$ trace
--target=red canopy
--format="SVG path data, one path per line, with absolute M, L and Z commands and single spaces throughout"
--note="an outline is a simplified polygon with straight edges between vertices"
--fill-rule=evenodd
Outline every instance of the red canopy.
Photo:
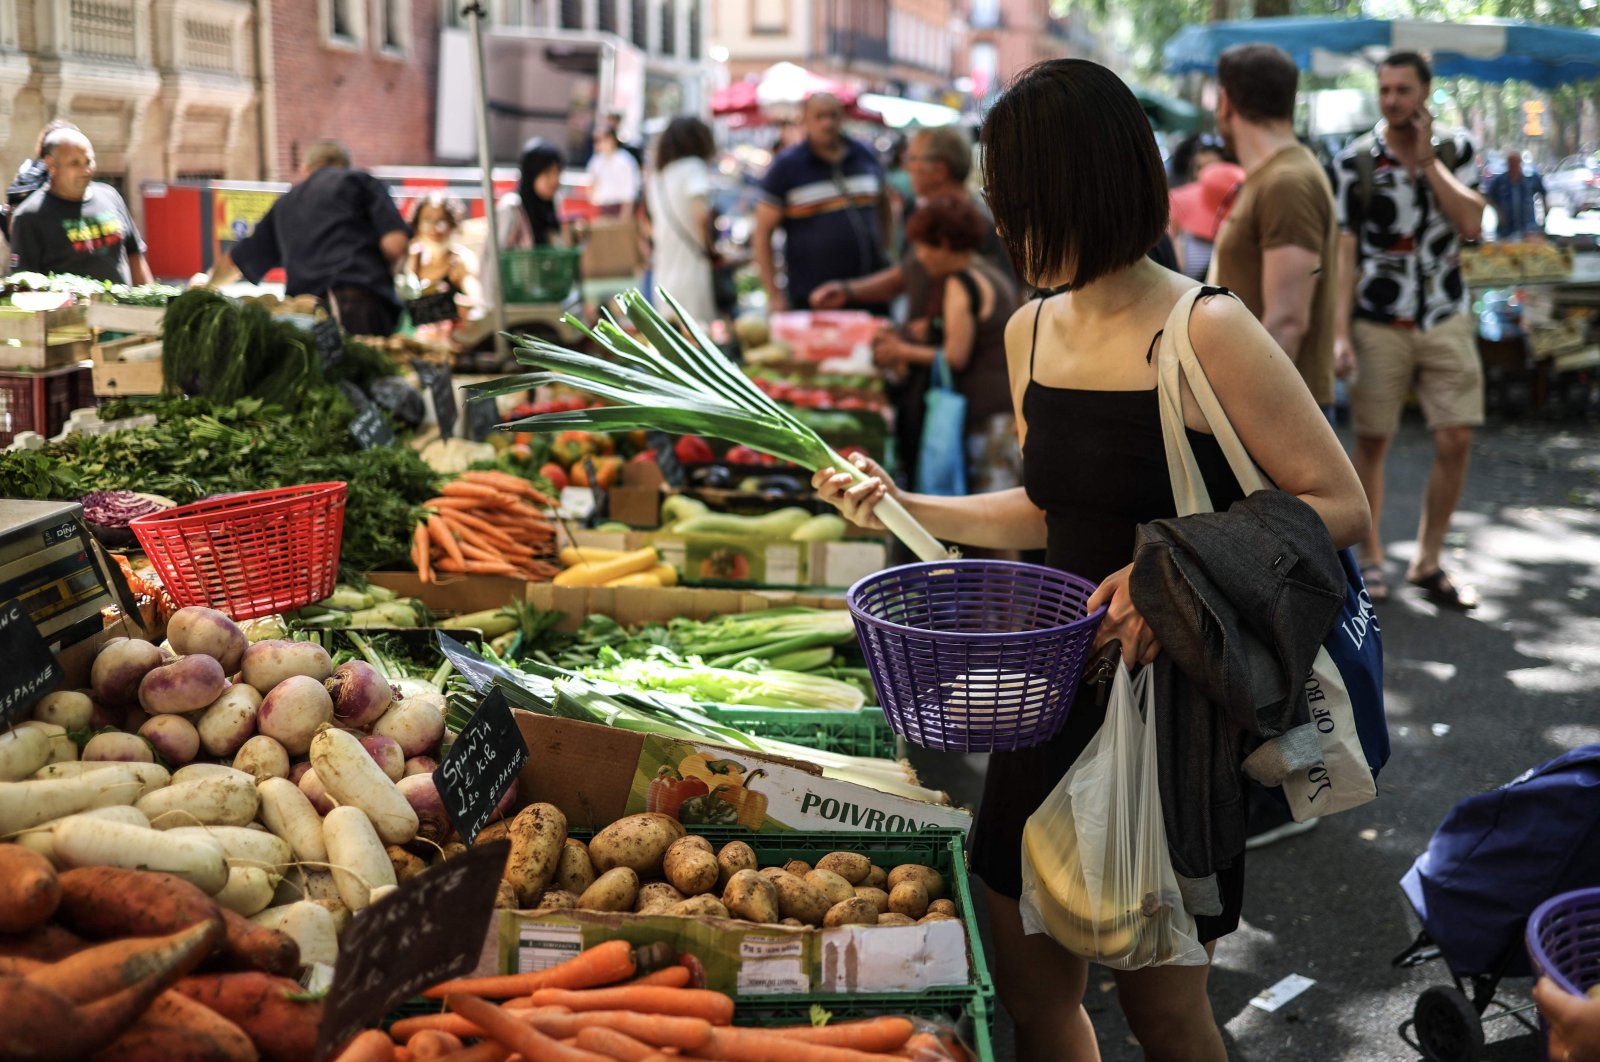
M 845 108 L 846 116 L 852 120 L 882 122 L 882 116 L 857 104 L 858 92 L 847 84 L 814 74 L 792 64 L 782 63 L 766 70 L 760 79 L 747 78 L 716 90 L 712 97 L 712 114 L 717 117 L 742 119 L 741 124 L 758 124 L 766 120 L 762 109 L 769 106 L 797 106 L 813 95 L 828 94 L 837 98 Z

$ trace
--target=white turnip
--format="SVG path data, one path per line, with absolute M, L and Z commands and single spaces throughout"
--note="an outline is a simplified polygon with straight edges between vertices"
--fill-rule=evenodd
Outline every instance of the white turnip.
M 83 693 L 72 691 L 59 691 L 47 695 L 34 706 L 33 719 L 62 726 L 69 730 L 82 730 L 90 727 L 95 705 L 92 699 Z
M 248 643 L 244 632 L 228 615 L 216 610 L 195 605 L 177 610 L 168 622 L 167 639 L 177 653 L 185 656 L 199 654 L 214 658 L 228 675 L 237 672 Z
M 436 752 L 444 734 L 446 702 L 441 694 L 433 693 L 412 696 L 398 702 L 371 727 L 374 734 L 394 738 L 407 757 L 430 755 Z
M 155 758 L 149 744 L 142 738 L 134 734 L 115 732 L 106 732 L 94 736 L 85 745 L 80 759 L 84 762 L 106 761 L 111 762 L 133 762 L 154 763 Z
M 227 687 L 227 680 L 221 665 L 212 657 L 198 654 L 183 657 L 152 670 L 142 679 L 139 688 L 139 704 L 149 714 L 181 714 L 204 709 L 218 698 Z
M 201 740 L 209 755 L 222 757 L 234 754 L 255 734 L 257 714 L 263 699 L 260 693 L 247 684 L 239 683 L 228 687 L 201 715 L 198 725 Z
M 439 762 L 431 756 L 424 755 L 409 758 L 405 761 L 403 777 L 407 777 L 419 774 L 431 774 L 439 767 Z
M 370 756 L 390 780 L 398 782 L 404 775 L 405 758 L 398 743 L 391 738 L 379 735 L 360 736 L 360 743 Z
M 396 786 L 416 813 L 419 821 L 419 837 L 439 843 L 451 832 L 453 827 L 432 774 L 416 774 L 403 777 Z
M 290 772 L 288 753 L 281 744 L 269 737 L 258 735 L 247 740 L 239 749 L 232 763 L 233 768 L 253 775 L 258 783 L 270 778 L 286 779 Z
M 312 765 L 309 760 L 302 760 L 293 764 L 287 776 L 288 780 L 297 785 L 298 785 L 302 777 L 310 770 Z
M 151 718 L 137 731 L 167 763 L 180 766 L 190 763 L 198 753 L 200 745 L 200 735 L 194 726 L 180 715 L 158 715 Z
M 352 660 L 339 666 L 325 684 L 334 704 L 334 715 L 342 724 L 359 729 L 367 729 L 388 710 L 395 700 L 394 687 L 373 667 L 364 661 Z
M 244 653 L 241 666 L 241 679 L 265 694 L 289 677 L 300 676 L 312 678 L 320 684 L 333 673 L 332 660 L 326 651 L 314 642 L 267 640 L 250 645 Z
M 292 756 L 304 755 L 309 749 L 312 738 L 320 728 L 331 723 L 333 718 L 333 704 L 321 681 L 306 675 L 294 675 L 281 681 L 266 695 L 257 714 L 257 728 L 259 732 L 280 742 Z
M 409 843 L 416 835 L 419 821 L 407 801 L 398 792 L 395 785 L 356 737 L 343 731 L 327 728 L 318 733 L 312 743 L 310 753 L 314 772 L 331 797 L 341 805 L 359 808 L 370 819 L 383 843 L 396 845 Z
M 137 639 L 116 638 L 108 642 L 96 656 L 91 668 L 91 686 L 97 700 L 108 707 L 125 708 L 138 704 L 140 687 L 145 676 L 164 662 L 160 649 L 152 643 Z
M 324 785 L 313 768 L 306 771 L 299 780 L 298 787 L 319 815 L 325 816 L 338 805 Z

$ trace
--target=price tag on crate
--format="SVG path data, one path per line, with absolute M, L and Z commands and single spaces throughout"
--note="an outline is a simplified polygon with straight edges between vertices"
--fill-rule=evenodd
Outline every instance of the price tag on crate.
M 5 661 L 4 675 L 0 679 L 0 727 L 22 718 L 31 706 L 60 683 L 63 672 L 30 617 L 15 598 L 0 604 L 0 660 Z
M 317 1038 L 316 1060 L 327 1060 L 361 1030 L 377 1026 L 395 1007 L 431 985 L 469 973 L 477 967 L 494 911 L 494 897 L 510 847 L 508 841 L 494 841 L 427 870 L 357 915 L 341 938 L 337 962 Z
M 343 335 L 338 323 L 330 318 L 321 318 L 314 325 L 311 332 L 324 368 L 335 366 L 342 361 L 344 354 L 344 344 Z
M 480 703 L 472 719 L 457 737 L 444 761 L 434 772 L 435 784 L 450 818 L 463 842 L 469 845 L 486 824 L 502 798 L 528 760 L 528 751 L 503 692 L 493 689 Z
M 450 366 L 441 364 L 434 364 L 414 358 L 413 365 L 422 383 L 429 391 L 432 397 L 437 420 L 442 438 L 451 438 L 459 416 L 457 401 Z
M 362 449 L 369 449 L 396 444 L 397 438 L 385 413 L 380 407 L 374 404 L 369 404 L 350 422 L 349 431 L 356 438 Z

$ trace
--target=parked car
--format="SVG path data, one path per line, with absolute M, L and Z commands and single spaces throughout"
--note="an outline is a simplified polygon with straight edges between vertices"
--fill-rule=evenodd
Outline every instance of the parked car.
M 1544 178 L 1551 205 L 1564 207 L 1570 215 L 1576 216 L 1585 210 L 1600 209 L 1600 154 L 1572 155 L 1563 160 Z

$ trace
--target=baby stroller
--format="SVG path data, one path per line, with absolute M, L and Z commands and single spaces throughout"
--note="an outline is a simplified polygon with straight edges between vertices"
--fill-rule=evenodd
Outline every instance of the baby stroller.
M 1422 921 L 1417 940 L 1392 962 L 1395 967 L 1414 967 L 1438 957 L 1444 960 L 1455 985 L 1430 987 L 1419 997 L 1411 1020 L 1400 1026 L 1399 1035 L 1431 1062 L 1475 1062 L 1485 1045 L 1483 1022 L 1501 979 L 1533 974 L 1523 941 L 1527 920 L 1539 905 L 1559 893 L 1600 884 L 1600 743 L 1577 748 L 1528 772 L 1498 789 L 1466 798 L 1453 807 L 1400 884 Z M 1533 1007 L 1504 1007 L 1491 1018 L 1514 1017 L 1532 1030 L 1538 1028 L 1523 1015 Z

